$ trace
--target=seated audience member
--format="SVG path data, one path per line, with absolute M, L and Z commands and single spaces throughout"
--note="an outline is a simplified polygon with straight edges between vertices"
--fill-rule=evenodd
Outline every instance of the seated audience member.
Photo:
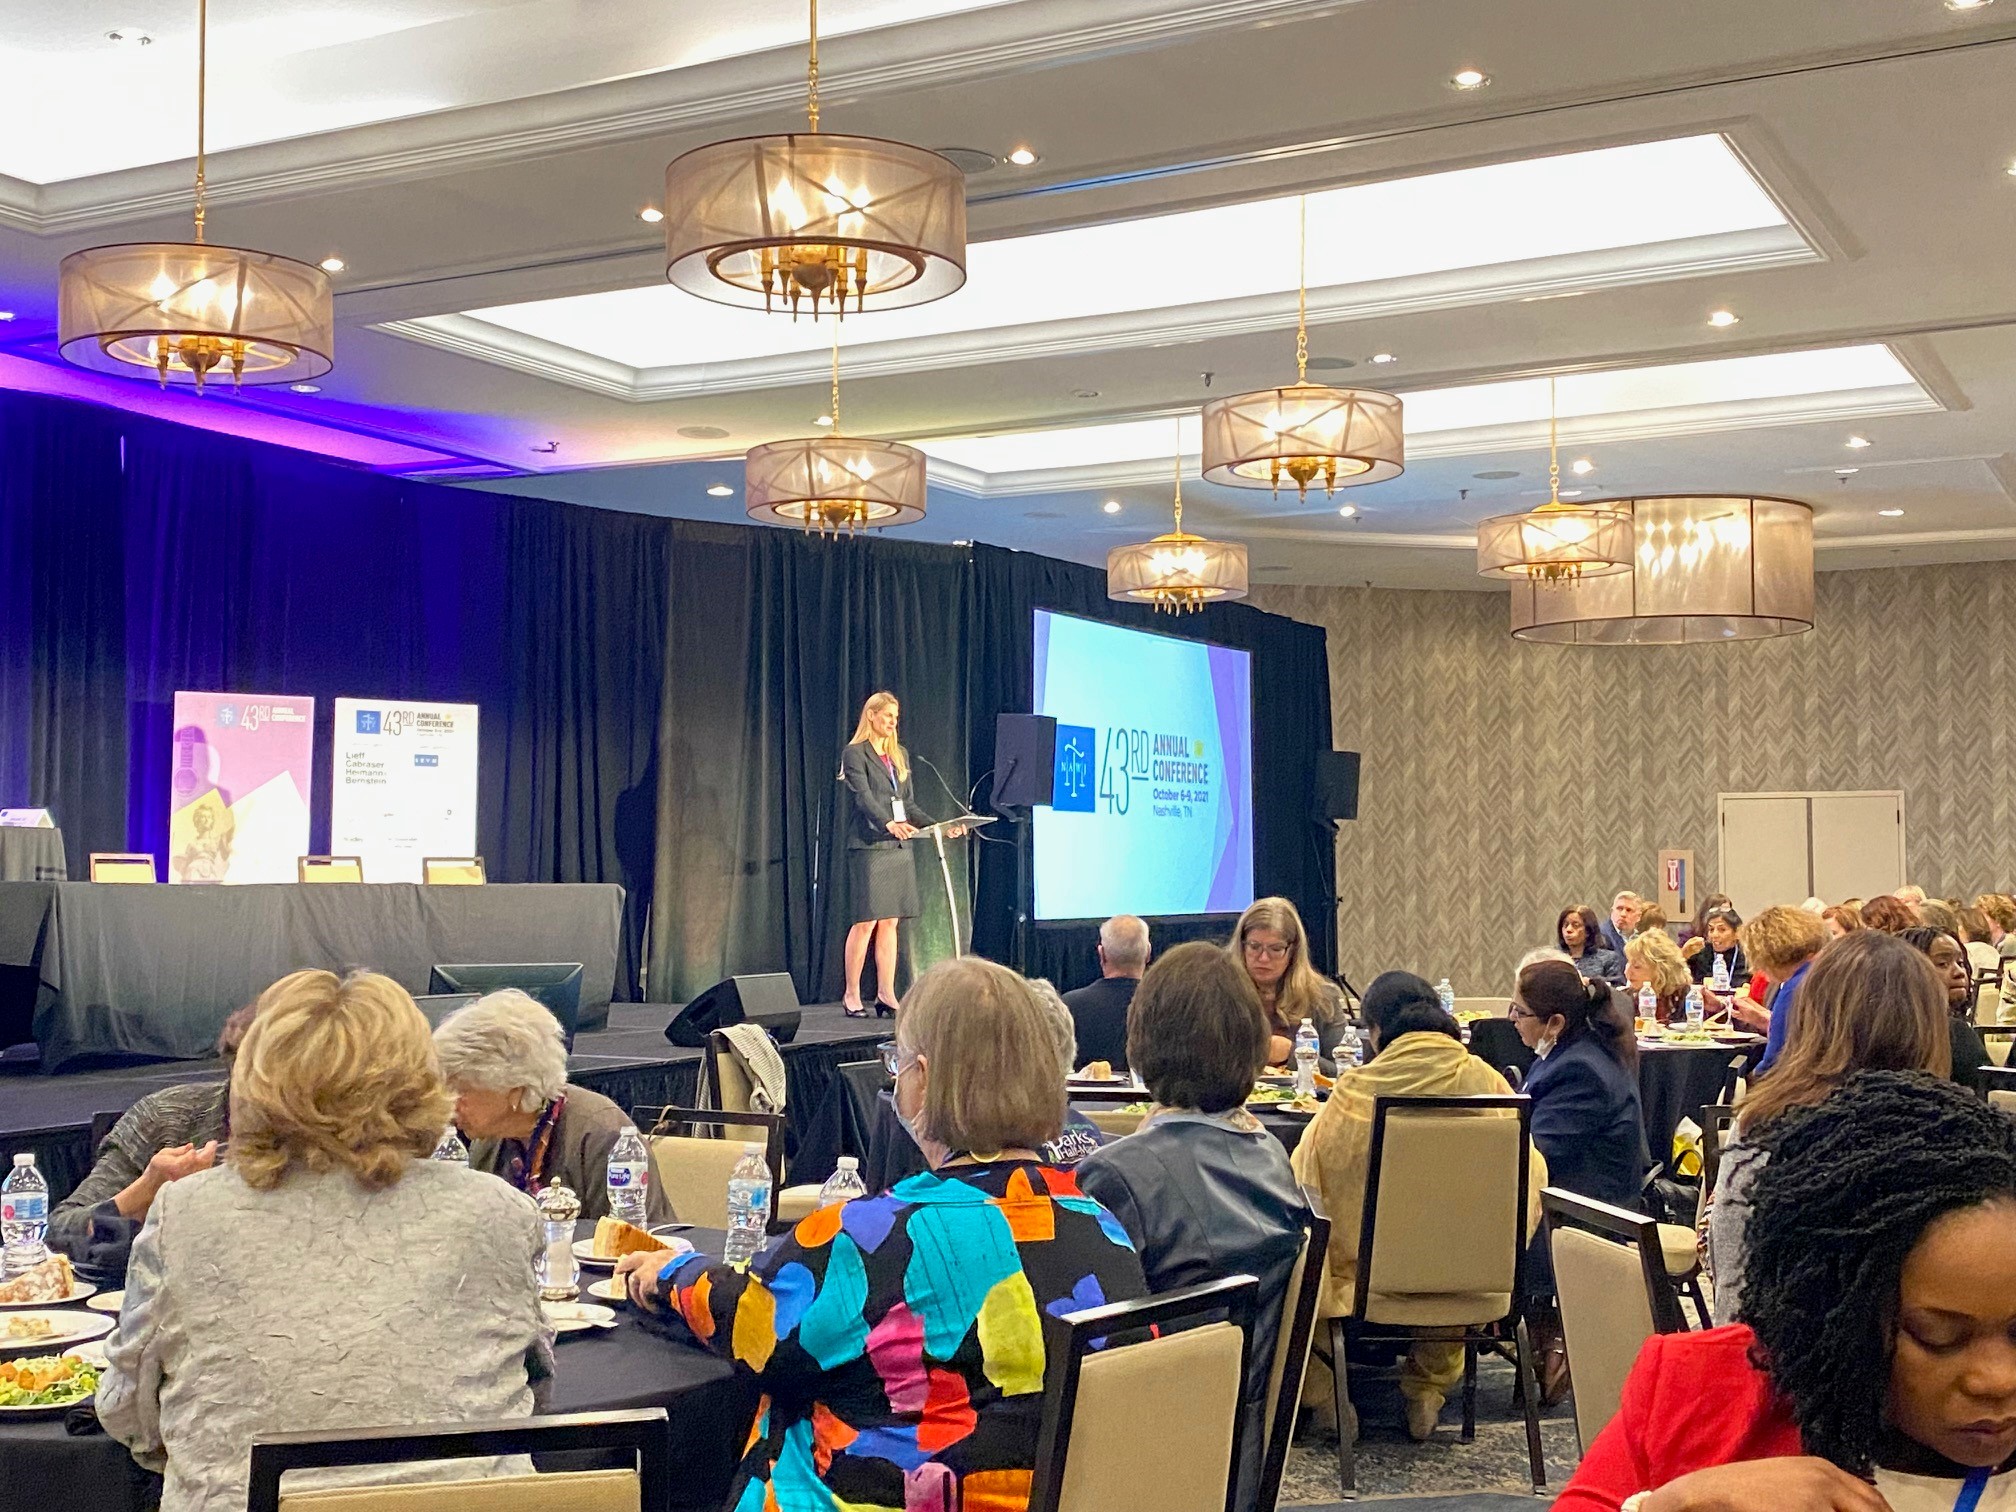
M 1604 946 L 1622 955 L 1627 941 L 1636 932 L 1645 902 L 1636 893 L 1627 890 L 1618 893 L 1614 899 L 1609 918 L 1601 923 L 1601 941 Z
M 1300 1252 L 1308 1215 L 1283 1146 L 1243 1106 L 1265 1062 L 1268 1032 L 1249 979 L 1223 951 L 1203 941 L 1178 945 L 1150 968 L 1135 996 L 1127 1025 L 1130 1058 L 1155 1103 L 1138 1130 L 1088 1157 L 1076 1171 L 1080 1188 L 1118 1217 L 1139 1252 L 1151 1292 L 1163 1292 L 1245 1272 L 1260 1279 L 1260 1303 L 1250 1345 L 1238 1508 L 1255 1507 L 1264 1446 L 1268 1376 L 1281 1326 L 1290 1273 Z
M 2009 1506 L 2016 1441 L 2016 1120 L 1945 1082 L 1910 1073 L 1868 1072 L 1813 1107 L 1785 1115 L 1771 1137 L 1772 1160 L 1756 1180 L 1743 1325 L 1649 1338 L 1624 1387 L 1620 1408 L 1592 1445 L 1555 1507 L 1561 1512 L 1930 1512 Z
M 1897 889 L 1894 895 L 1898 900 L 1915 911 L 1921 905 L 1927 901 L 1928 895 L 1924 888 L 1916 884 L 1908 884 Z
M 1303 1018 L 1310 1019 L 1319 1034 L 1323 1070 L 1334 1072 L 1334 1050 L 1347 1024 L 1347 1012 L 1340 989 L 1316 971 L 1310 960 L 1306 932 L 1295 905 L 1284 897 L 1258 899 L 1242 913 L 1228 948 L 1254 985 L 1270 1028 L 1269 1066 L 1286 1066 L 1292 1058 L 1293 1039 Z
M 1746 1235 L 1753 1183 L 1768 1159 L 1769 1133 L 1783 1114 L 1820 1103 L 1851 1077 L 1868 1070 L 1920 1071 L 1943 1077 L 1949 1072 L 1950 1056 L 1943 991 L 1923 956 L 1902 941 L 1873 931 L 1862 931 L 1816 955 L 1787 1014 L 1783 1050 L 1771 1075 L 1757 1079 L 1740 1111 L 1722 1155 L 1709 1218 L 1709 1253 L 1717 1317 L 1725 1323 L 1740 1318 L 1745 1285 Z
M 1740 990 L 1750 977 L 1750 965 L 1741 946 L 1739 933 L 1744 921 L 1732 908 L 1713 910 L 1703 919 L 1702 947 L 1689 954 L 1689 965 L 1695 982 L 1707 982 L 1714 977 L 1718 961 L 1726 968 L 1730 984 Z
M 725 1507 L 1013 1508 L 1027 1503 L 1041 1417 L 1045 1316 L 1147 1295 L 1141 1263 L 1116 1219 L 1078 1189 L 1072 1174 L 1044 1166 L 1036 1151 L 1061 1129 L 1074 1039 L 1067 1014 L 1010 969 L 967 955 L 931 966 L 906 994 L 896 1021 L 896 1109 L 928 1154 L 932 1169 L 900 1181 L 889 1192 L 823 1208 L 774 1241 L 743 1272 L 694 1256 L 631 1255 L 618 1264 L 633 1304 L 670 1313 L 692 1342 L 728 1359 L 755 1378 L 767 1400 Z
M 1373 1052 L 1365 1066 L 1345 1069 L 1298 1144 L 1293 1161 L 1296 1177 L 1319 1192 L 1332 1224 L 1318 1317 L 1348 1315 L 1355 1301 L 1356 1274 L 1375 1098 L 1383 1096 L 1449 1096 L 1504 1095 L 1510 1090 L 1503 1076 L 1465 1049 L 1458 1026 L 1443 1009 L 1428 982 L 1407 972 L 1388 972 L 1373 981 L 1361 1004 Z M 1431 1436 L 1446 1397 L 1460 1378 L 1464 1355 L 1461 1345 L 1425 1339 L 1411 1344 L 1399 1379 L 1410 1437 L 1423 1442 Z M 1548 1181 L 1546 1164 L 1535 1148 L 1529 1180 L 1529 1232 L 1538 1224 L 1540 1190 Z
M 163 1186 L 133 1247 L 123 1306 L 95 1403 L 100 1423 L 150 1468 L 165 1468 L 162 1512 L 245 1506 L 250 1443 L 264 1433 L 515 1419 L 534 1410 L 527 1358 L 551 1368 L 533 1270 L 541 1236 L 532 1200 L 477 1171 L 429 1159 L 452 1109 L 424 1017 L 404 990 L 384 976 L 294 972 L 263 993 L 233 1065 L 228 1161 Z M 468 1461 L 318 1474 L 314 1479 L 381 1481 L 478 1477 L 498 1464 Z
M 1657 905 L 1647 904 L 1641 909 L 1633 937 L 1654 933 L 1664 934 L 1671 940 L 1668 917 Z
M 581 1200 L 580 1218 L 593 1221 L 608 1214 L 607 1163 L 611 1149 L 630 1120 L 626 1112 L 606 1096 L 567 1082 L 567 1055 L 561 1026 L 545 1006 L 518 989 L 503 989 L 449 1015 L 433 1033 L 445 1080 L 455 1096 L 455 1122 L 470 1142 L 471 1167 L 497 1176 L 530 1195 L 556 1182 L 564 1184 Z M 654 1223 L 675 1218 L 655 1182 L 647 1190 L 647 1214 Z
M 2006 959 L 2016 955 L 2016 899 L 2001 893 L 1985 893 L 1975 898 L 1975 906 L 1981 910 L 1989 923 L 1988 937 L 2000 956 Z
M 1978 906 L 1968 905 L 1955 911 L 1960 926 L 1959 933 L 1966 950 L 1971 971 L 1976 976 L 1999 976 L 2002 968 L 2002 958 L 1991 937 L 1992 927 L 1987 916 Z
M 1701 900 L 1693 919 L 1681 927 L 1679 939 L 1683 952 L 1691 961 L 1698 952 L 1706 948 L 1706 922 L 1709 914 L 1719 910 L 1733 910 L 1733 901 L 1725 894 L 1710 894 Z
M 51 1212 L 45 1243 L 114 1288 L 123 1283 L 131 1247 L 157 1194 L 168 1184 L 216 1164 L 229 1137 L 229 1077 L 217 1081 L 174 1086 L 143 1096 L 126 1111 L 99 1147 L 92 1170 Z M 229 1016 L 220 1033 L 216 1052 L 229 1066 L 252 1019 L 255 1007 L 249 1004 Z
M 1918 920 L 1913 909 L 1893 895 L 1879 895 L 1868 900 L 1859 910 L 1864 927 L 1893 935 L 1918 925 Z
M 1827 942 L 1823 922 L 1804 910 L 1778 905 L 1763 909 L 1741 929 L 1739 949 L 1770 986 L 1764 1008 L 1754 1008 L 1747 997 L 1737 997 L 1728 1005 L 1732 1021 L 1744 1028 L 1767 1033 L 1767 1044 L 1753 1075 L 1761 1075 L 1773 1067 L 1782 1052 L 1796 995 L 1814 958 Z
M 1624 962 L 1621 953 L 1605 946 L 1594 910 L 1586 905 L 1574 905 L 1562 910 L 1557 918 L 1556 943 L 1575 965 L 1581 976 L 1620 985 L 1624 979 Z
M 1923 926 L 1903 931 L 1897 937 L 1929 958 L 1942 986 L 1947 1009 L 1952 1079 L 1978 1094 L 1985 1092 L 1984 1068 L 1991 1064 L 1982 1038 L 1972 1022 L 1975 994 L 1964 948 L 1956 936 Z
M 1073 1021 L 1075 1033 L 1075 1065 L 1080 1068 L 1104 1060 L 1116 1073 L 1128 1070 L 1127 1045 L 1128 1008 L 1150 958 L 1150 938 L 1147 924 L 1137 917 L 1124 915 L 1108 919 L 1101 927 L 1097 951 L 1102 976 L 1093 983 L 1064 994 L 1062 1000 Z
M 1540 1057 L 1525 1077 L 1522 1091 L 1532 1099 L 1531 1127 L 1534 1144 L 1546 1161 L 1551 1185 L 1635 1211 L 1642 1210 L 1640 1191 L 1651 1161 L 1647 1152 L 1637 1074 L 1637 1044 L 1631 1020 L 1616 1004 L 1606 983 L 1583 979 L 1564 963 L 1542 961 L 1520 972 L 1511 1012 L 1523 1041 Z M 1568 1366 L 1557 1314 L 1545 1304 L 1554 1291 L 1551 1258 L 1544 1235 L 1534 1244 L 1527 1272 L 1530 1328 L 1539 1357 L 1543 1400 L 1552 1406 L 1569 1390 Z
M 1657 996 L 1656 1021 L 1662 1024 L 1684 1019 L 1685 1004 L 1692 977 L 1677 945 L 1662 932 L 1632 936 L 1625 948 L 1626 986 L 1635 1006 L 1637 994 L 1649 982 Z
M 1957 910 L 1942 900 L 1928 898 L 1913 907 L 1920 923 L 1960 939 L 1962 933 Z
M 1842 904 L 1827 908 L 1822 915 L 1822 922 L 1830 941 L 1860 930 L 1865 927 L 1858 909 L 1852 905 Z
M 1824 900 L 1815 895 L 1810 895 L 1801 906 L 1803 910 L 1817 918 L 1824 914 L 1828 906 Z

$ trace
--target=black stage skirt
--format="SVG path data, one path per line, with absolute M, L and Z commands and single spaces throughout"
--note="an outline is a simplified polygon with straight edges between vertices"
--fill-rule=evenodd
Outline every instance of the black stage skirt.
M 908 846 L 890 842 L 848 851 L 851 921 L 856 923 L 887 918 L 914 918 L 920 914 L 916 857 Z

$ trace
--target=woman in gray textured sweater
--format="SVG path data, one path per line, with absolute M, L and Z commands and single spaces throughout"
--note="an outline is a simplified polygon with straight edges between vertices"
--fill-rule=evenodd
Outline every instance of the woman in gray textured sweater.
M 165 1473 L 162 1512 L 236 1512 L 245 1505 L 250 1443 L 259 1433 L 496 1420 L 533 1412 L 528 1363 L 550 1369 L 550 1343 L 537 1300 L 533 1266 L 540 1235 L 533 1201 L 489 1175 L 428 1159 L 451 1109 L 424 1017 L 399 985 L 379 975 L 299 971 L 266 992 L 233 1067 L 227 1163 L 183 1177 L 158 1192 L 132 1251 L 124 1304 L 96 1401 L 101 1424 L 145 1465 Z M 301 1476 L 288 1484 L 471 1477 L 498 1467 L 468 1461 Z

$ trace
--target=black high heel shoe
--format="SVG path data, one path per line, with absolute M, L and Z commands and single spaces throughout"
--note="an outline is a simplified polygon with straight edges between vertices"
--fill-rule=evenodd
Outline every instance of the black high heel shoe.
M 868 1012 L 865 1007 L 842 1004 L 845 1015 L 851 1019 L 864 1019 L 868 1017 Z
M 875 1006 L 875 1015 L 878 1019 L 886 1017 L 892 1018 L 897 1015 L 898 1005 L 888 1003 L 878 997 Z

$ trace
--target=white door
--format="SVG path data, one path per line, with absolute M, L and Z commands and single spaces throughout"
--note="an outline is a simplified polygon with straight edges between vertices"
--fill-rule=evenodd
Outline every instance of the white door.
M 1739 914 L 1746 919 L 1772 904 L 1800 904 L 1808 894 L 1810 866 L 1808 798 L 1803 795 L 1723 795 L 1720 799 L 1720 860 L 1718 890 L 1730 896 Z
M 1811 827 L 1814 894 L 1831 902 L 1850 897 L 1870 897 L 1894 891 L 1905 883 L 1902 792 L 1856 792 L 1812 795 Z

